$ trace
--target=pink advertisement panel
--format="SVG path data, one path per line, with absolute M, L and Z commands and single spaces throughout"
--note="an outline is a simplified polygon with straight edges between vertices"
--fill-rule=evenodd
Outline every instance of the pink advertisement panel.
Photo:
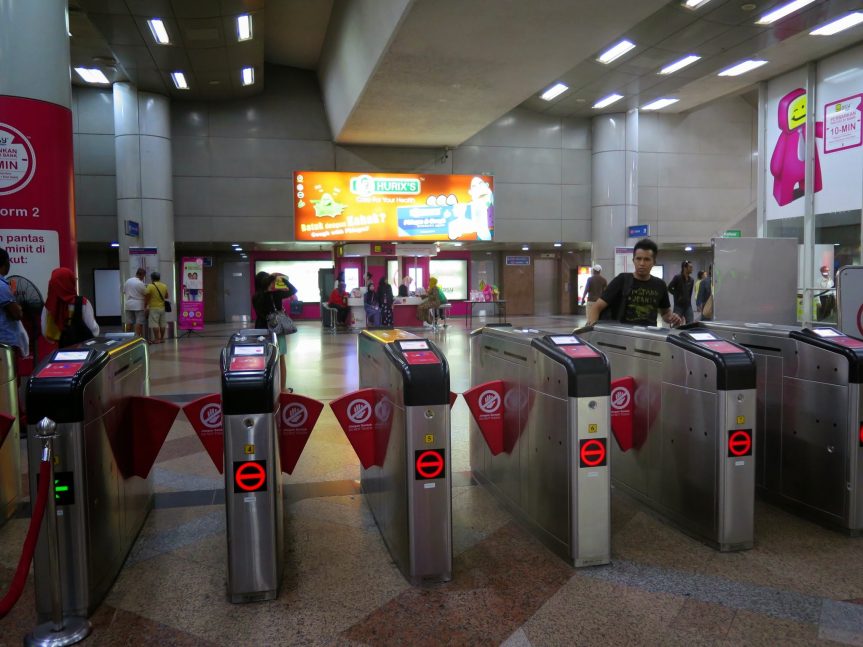
M 182 288 L 178 314 L 178 327 L 182 330 L 203 330 L 204 323 L 203 257 L 183 257 L 180 280 Z

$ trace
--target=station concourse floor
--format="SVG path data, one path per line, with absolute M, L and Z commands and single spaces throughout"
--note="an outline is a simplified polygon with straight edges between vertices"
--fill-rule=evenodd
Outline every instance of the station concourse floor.
M 518 525 L 487 492 L 469 482 L 468 409 L 460 397 L 452 412 L 454 578 L 450 583 L 422 589 L 409 586 L 391 560 L 359 490 L 359 463 L 330 409 L 326 406 L 293 475 L 284 477 L 287 513 L 285 578 L 277 601 L 232 606 L 225 598 L 226 555 L 224 483 L 183 415 L 178 416 L 154 468 L 156 504 L 108 598 L 91 619 L 95 630 L 83 645 L 414 645 L 504 645 L 511 647 L 566 645 L 776 645 L 863 645 L 863 538 L 850 538 L 801 519 L 760 501 L 756 502 L 756 545 L 752 550 L 724 555 L 674 530 L 622 495 L 612 496 L 612 565 L 573 570 Z M 358 387 L 355 333 L 328 334 L 317 322 L 298 322 L 298 333 L 289 337 L 287 384 L 297 392 L 327 402 Z M 219 389 L 218 355 L 234 325 L 213 325 L 197 336 L 150 347 L 152 394 L 182 403 Z M 449 359 L 452 391 L 469 388 L 469 331 L 457 317 L 439 331 L 413 331 L 438 341 Z M 22 504 L 22 513 L 0 529 L 0 592 L 7 589 L 23 543 L 30 507 Z M 35 624 L 32 575 L 20 603 L 0 625 L 0 646 L 16 645 Z M 582 322 L 572 316 L 510 318 L 514 325 L 563 330 Z

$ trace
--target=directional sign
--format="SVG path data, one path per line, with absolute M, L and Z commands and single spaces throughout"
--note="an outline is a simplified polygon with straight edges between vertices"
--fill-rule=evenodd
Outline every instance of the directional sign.
M 724 232 L 722 237 L 727 238 L 741 238 L 742 234 L 742 230 L 736 229 L 728 230 Z
M 593 438 L 589 439 L 584 439 L 580 441 L 580 467 L 585 467 L 592 468 L 606 465 L 607 461 L 607 450 L 605 438 Z
M 266 491 L 267 487 L 266 464 L 266 460 L 258 460 L 254 461 L 234 461 L 234 493 Z
M 441 478 L 444 476 L 445 466 L 444 449 L 433 449 L 429 450 L 417 450 L 415 453 L 415 468 L 416 472 L 415 476 L 416 480 L 425 480 Z
M 635 225 L 627 227 L 627 234 L 628 238 L 643 238 L 649 236 L 649 227 L 648 223 L 643 225 Z
M 740 457 L 752 455 L 752 430 L 748 429 L 732 431 L 729 435 L 728 444 L 728 457 Z

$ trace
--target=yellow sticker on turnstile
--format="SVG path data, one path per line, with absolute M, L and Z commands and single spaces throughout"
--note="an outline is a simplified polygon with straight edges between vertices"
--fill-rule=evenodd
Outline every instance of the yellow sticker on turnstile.
M 256 449 L 254 444 L 247 444 L 245 445 L 244 446 L 244 453 L 247 455 L 251 455 L 255 454 L 255 449 Z
M 745 424 L 745 416 L 737 416 L 736 420 L 736 424 L 738 425 L 742 425 Z
M 425 444 L 434 444 L 434 435 L 432 434 L 427 434 L 424 436 L 424 440 Z
M 589 424 L 588 427 L 588 433 L 597 433 L 598 431 L 598 424 L 593 423 L 595 424 Z
M 53 457 L 53 461 L 54 465 L 60 465 L 60 458 L 59 456 L 55 454 Z

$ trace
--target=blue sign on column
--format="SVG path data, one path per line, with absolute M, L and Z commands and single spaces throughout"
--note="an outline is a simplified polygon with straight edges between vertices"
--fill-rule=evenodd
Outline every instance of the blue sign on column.
M 627 229 L 627 234 L 628 238 L 643 238 L 649 236 L 649 225 L 646 224 L 642 225 L 629 226 Z
M 126 228 L 126 236 L 137 237 L 139 236 L 139 223 L 135 221 L 129 220 L 125 220 Z

